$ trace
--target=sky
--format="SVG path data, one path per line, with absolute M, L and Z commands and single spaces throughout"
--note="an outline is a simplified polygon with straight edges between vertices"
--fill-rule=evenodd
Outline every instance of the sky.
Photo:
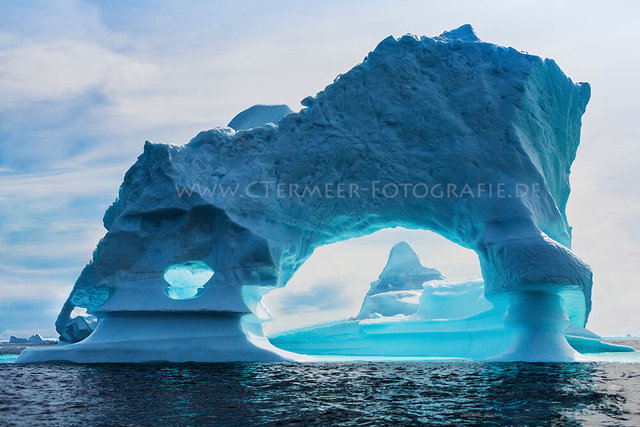
M 54 337 L 53 321 L 104 230 L 101 217 L 116 195 L 125 172 L 141 152 L 145 140 L 182 144 L 204 129 L 225 125 L 240 111 L 256 103 L 287 104 L 297 111 L 303 98 L 316 93 L 359 62 L 385 37 L 412 34 L 432 36 L 470 22 L 481 39 L 554 59 L 572 80 L 591 83 L 592 97 L 583 120 L 582 141 L 571 174 L 572 192 L 566 214 L 573 229 L 573 250 L 590 264 L 594 272 L 593 309 L 588 327 L 602 335 L 640 334 L 640 286 L 636 283 L 640 269 L 640 172 L 639 69 L 640 3 L 633 1 L 590 2 L 526 1 L 505 3 L 501 1 L 327 1 L 109 2 L 87 1 L 0 1 L 0 336 L 40 334 Z M 274 317 L 271 329 L 355 315 L 369 284 L 378 277 L 392 244 L 407 239 L 426 264 L 457 280 L 479 272 L 476 255 L 426 231 L 384 230 L 371 236 L 319 248 L 286 287 L 264 298 Z

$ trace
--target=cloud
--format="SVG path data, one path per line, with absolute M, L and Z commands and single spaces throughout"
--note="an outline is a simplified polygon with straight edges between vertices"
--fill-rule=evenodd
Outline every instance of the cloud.
M 349 308 L 352 304 L 349 300 L 350 294 L 345 290 L 349 285 L 346 283 L 315 283 L 305 290 L 305 292 L 301 292 L 286 294 L 277 301 L 280 310 L 285 311 L 289 314 L 297 314 L 302 312 Z
M 35 333 L 39 333 L 46 337 L 56 337 L 58 336 L 53 325 L 57 316 L 57 309 L 51 302 L 51 298 L 34 296 L 39 294 L 31 294 L 28 298 L 24 297 L 20 299 L 0 300 L 0 337 L 9 337 L 11 334 L 19 337 L 28 337 Z M 44 324 L 43 319 L 49 320 Z
M 0 103 L 2 109 L 11 108 L 20 103 L 53 100 L 71 96 L 93 88 L 100 88 L 109 92 L 121 93 L 140 88 L 154 72 L 154 66 L 136 61 L 129 57 L 115 53 L 101 46 L 86 42 L 74 40 L 61 40 L 44 43 L 34 43 L 16 46 L 0 51 L 0 90 L 3 94 Z

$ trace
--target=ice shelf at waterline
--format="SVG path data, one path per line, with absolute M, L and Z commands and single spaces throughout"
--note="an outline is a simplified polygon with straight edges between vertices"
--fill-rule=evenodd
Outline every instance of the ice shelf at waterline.
M 411 247 L 405 242 L 400 242 L 392 248 L 388 261 L 378 280 L 374 281 L 365 297 L 359 314 L 354 318 L 287 331 L 269 337 L 270 342 L 279 348 L 297 353 L 314 356 L 389 357 L 398 358 L 409 357 L 489 359 L 497 354 L 507 351 L 514 341 L 517 331 L 506 318 L 508 298 L 494 297 L 490 303 L 484 296 L 484 284 L 482 278 L 471 278 L 463 282 L 451 283 L 438 270 L 424 267 Z M 585 328 L 572 325 L 565 332 L 565 338 L 574 349 L 583 354 L 633 352 L 633 348 L 603 342 L 600 337 Z M 532 358 L 545 360 L 555 350 L 538 346 Z M 527 303 L 537 302 L 536 308 L 543 317 L 548 314 L 541 310 L 544 301 L 534 299 L 542 296 L 527 297 Z
M 395 226 L 431 230 L 478 253 L 487 300 L 505 299 L 508 313 L 504 321 L 514 335 L 507 350 L 488 351 L 486 357 L 502 360 L 572 360 L 578 356 L 563 336 L 568 324 L 583 328 L 590 312 L 592 277 L 589 267 L 570 250 L 571 230 L 564 211 L 569 194 L 569 173 L 579 142 L 581 119 L 591 92 L 588 83 L 573 83 L 553 61 L 478 40 L 469 24 L 434 38 L 409 36 L 385 38 L 364 60 L 316 95 L 304 98 L 302 111 L 293 114 L 281 106 L 258 108 L 240 115 L 234 125 L 202 132 L 183 146 L 147 142 L 137 162 L 127 171 L 117 199 L 103 217 L 107 231 L 76 283 L 55 324 L 62 335 L 77 307 L 85 308 L 99 320 L 93 334 L 80 342 L 24 352 L 17 362 L 63 360 L 77 362 L 208 361 L 261 361 L 295 359 L 296 355 L 278 350 L 263 335 L 261 323 L 269 317 L 260 300 L 269 289 L 284 286 L 317 247 Z M 194 277 L 194 285 L 176 287 L 163 279 L 169 268 Z M 258 126 L 260 117 L 278 121 Z M 441 195 L 441 189 L 458 188 L 451 194 Z M 206 274 L 211 273 L 207 283 L 196 282 Z

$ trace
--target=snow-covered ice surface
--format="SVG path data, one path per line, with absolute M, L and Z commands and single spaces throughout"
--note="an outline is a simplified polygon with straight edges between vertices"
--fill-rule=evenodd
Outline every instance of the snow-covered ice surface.
M 230 126 L 202 132 L 183 147 L 150 142 L 125 176 L 117 199 L 104 215 L 105 234 L 76 283 L 55 324 L 62 333 L 74 309 L 81 306 L 100 320 L 92 335 L 77 343 L 23 352 L 18 362 L 61 360 L 80 362 L 278 360 L 300 358 L 274 348 L 263 335 L 261 324 L 269 315 L 260 302 L 263 294 L 286 283 L 317 247 L 395 226 L 431 230 L 479 254 L 486 299 L 504 301 L 509 310 L 505 321 L 512 335 L 507 350 L 492 345 L 490 335 L 478 344 L 488 348 L 485 356 L 509 360 L 573 360 L 579 355 L 568 345 L 563 333 L 570 321 L 575 327 L 584 328 L 590 310 L 592 275 L 587 265 L 571 251 L 571 230 L 564 211 L 569 194 L 569 171 L 579 143 L 581 119 L 591 92 L 588 83 L 573 83 L 553 61 L 480 41 L 468 25 L 433 38 L 409 36 L 386 38 L 359 64 L 314 96 L 305 98 L 301 112 L 285 114 L 276 108 L 251 109 Z M 172 265 L 201 261 L 215 272 L 196 297 L 187 299 L 168 298 L 163 274 Z

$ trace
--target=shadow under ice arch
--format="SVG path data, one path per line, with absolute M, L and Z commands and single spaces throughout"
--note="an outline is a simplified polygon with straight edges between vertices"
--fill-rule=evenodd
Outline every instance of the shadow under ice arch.
M 202 132 L 184 146 L 145 143 L 143 154 L 126 174 L 116 202 L 107 211 L 103 220 L 108 230 L 74 288 L 56 324 L 63 327 L 73 307 L 71 300 L 75 292 L 108 289 L 109 300 L 93 312 L 100 320 L 92 336 L 78 343 L 24 353 L 18 361 L 66 360 L 78 362 L 279 360 L 296 356 L 278 353 L 265 339 L 260 328 L 261 296 L 273 287 L 284 286 L 316 247 L 395 226 L 433 231 L 478 253 L 488 296 L 503 294 L 512 300 L 508 320 L 518 332 L 510 351 L 498 356 L 506 359 L 569 360 L 576 356 L 561 335 L 569 319 L 582 328 L 590 311 L 591 271 L 570 249 L 571 234 L 564 211 L 569 194 L 569 170 L 579 144 L 580 122 L 591 92 L 587 83 L 574 84 L 553 61 L 480 41 L 468 25 L 434 38 L 408 36 L 385 39 L 359 64 L 315 96 L 303 99 L 304 110 L 283 116 L 277 123 L 247 130 L 220 128 Z M 199 259 L 216 271 L 199 298 L 173 301 L 164 295 L 162 275 L 166 266 Z M 408 188 L 455 188 L 454 194 L 417 194 Z

